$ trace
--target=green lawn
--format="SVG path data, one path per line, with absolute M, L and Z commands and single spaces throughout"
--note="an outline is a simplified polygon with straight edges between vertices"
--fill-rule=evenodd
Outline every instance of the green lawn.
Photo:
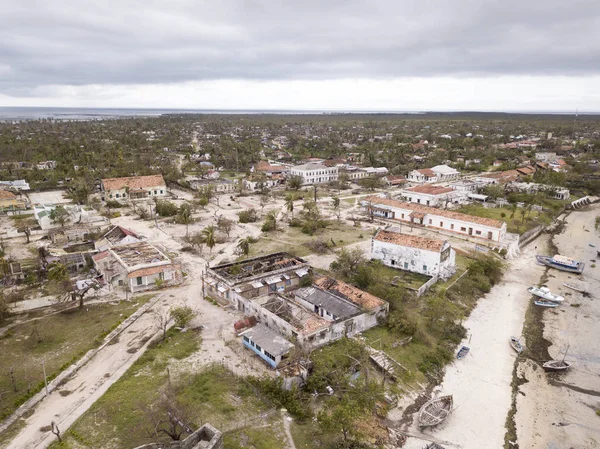
M 370 239 L 371 235 L 369 230 L 362 229 L 333 222 L 324 229 L 320 229 L 312 236 L 301 232 L 301 228 L 295 227 L 290 227 L 286 224 L 282 223 L 278 225 L 279 229 L 268 233 L 263 233 L 259 241 L 251 245 L 251 249 L 249 257 L 253 257 L 281 251 L 286 251 L 300 257 L 307 256 L 313 252 L 305 243 L 320 239 L 328 243 L 333 249 L 355 243 L 362 240 Z M 335 244 L 333 247 L 332 239 Z
M 53 448 L 130 448 L 153 441 L 168 443 L 169 437 L 162 435 L 157 438 L 150 435 L 151 422 L 147 410 L 155 409 L 169 384 L 169 372 L 167 368 L 175 359 L 184 361 L 178 366 L 186 367 L 185 359 L 196 352 L 200 348 L 201 336 L 197 331 L 181 332 L 171 329 L 165 342 L 154 344 L 134 364 L 69 430 L 64 432 L 64 441 L 62 445 L 54 443 Z M 208 422 L 217 428 L 252 417 L 269 409 L 270 405 L 258 398 L 253 390 L 223 367 L 212 365 L 200 371 L 196 369 L 177 374 L 171 374 L 170 382 L 173 393 L 185 411 L 194 428 Z M 237 448 L 235 436 L 229 439 L 232 443 L 229 447 Z M 273 433 L 266 430 L 265 435 Z M 240 436 L 244 442 L 246 437 Z
M 541 212 L 535 211 L 527 212 L 524 218 L 521 214 L 522 208 L 518 208 L 511 219 L 512 212 L 511 209 L 505 207 L 499 208 L 486 208 L 480 205 L 474 204 L 462 206 L 457 212 L 479 217 L 496 219 L 507 222 L 507 232 L 522 234 L 540 224 L 550 224 L 552 220 L 552 211 L 547 211 Z
M 296 447 L 298 449 L 318 449 L 330 447 L 335 440 L 335 435 L 327 433 L 323 433 L 320 428 L 316 424 L 309 421 L 305 422 L 300 422 L 293 420 L 290 425 L 290 431 Z
M 24 322 L 9 329 L 0 339 L 0 352 L 2 356 L 2 371 L 0 375 L 0 390 L 2 394 L 0 402 L 0 417 L 8 416 L 22 403 L 42 388 L 44 381 L 42 363 L 45 363 L 47 376 L 52 379 L 67 367 L 83 356 L 87 351 L 99 345 L 107 334 L 153 296 L 150 295 L 137 297 L 134 302 L 120 302 L 116 304 L 103 304 L 87 305 L 82 309 L 75 309 L 47 316 L 45 312 L 25 313 L 14 316 L 11 321 L 18 320 Z
M 224 435 L 224 449 L 262 449 L 285 448 L 287 443 L 281 419 L 278 416 L 277 419 L 273 419 L 263 422 L 258 422 L 254 425 Z

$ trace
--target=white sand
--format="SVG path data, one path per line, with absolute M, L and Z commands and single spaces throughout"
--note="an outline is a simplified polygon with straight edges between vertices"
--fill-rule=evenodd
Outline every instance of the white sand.
M 523 448 L 600 448 L 600 417 L 595 415 L 595 409 L 600 408 L 600 353 L 598 347 L 600 339 L 600 261 L 597 267 L 592 267 L 591 259 L 597 259 L 597 250 L 600 246 L 600 233 L 594 230 L 594 218 L 600 215 L 600 205 L 596 205 L 588 211 L 574 212 L 569 215 L 567 229 L 553 239 L 560 253 L 583 261 L 587 264 L 582 277 L 550 269 L 547 285 L 553 291 L 565 296 L 565 301 L 558 310 L 544 312 L 544 337 L 554 344 L 549 349 L 551 357 L 560 358 L 563 350 L 570 344 L 567 359 L 576 363 L 568 373 L 547 375 L 539 366 L 531 361 L 519 365 L 519 374 L 529 381 L 519 387 L 522 394 L 518 395 L 516 421 L 519 446 Z M 563 281 L 583 286 L 593 295 L 591 299 L 563 286 Z M 590 393 L 576 391 L 564 386 L 554 386 L 549 383 L 549 379 L 591 391 Z M 595 244 L 596 248 L 590 247 L 589 243 Z M 572 303 L 581 305 L 573 308 Z
M 447 420 L 436 428 L 426 430 L 422 435 L 414 423 L 409 433 L 445 442 L 448 447 L 475 448 L 501 448 L 504 443 L 506 418 L 511 406 L 511 379 L 516 355 L 509 344 L 509 336 L 520 336 L 529 297 L 525 288 L 538 282 L 544 268 L 535 263 L 535 245 L 539 245 L 539 239 L 533 244 L 529 245 L 518 259 L 511 261 L 503 281 L 494 287 L 488 295 L 478 301 L 478 305 L 464 324 L 468 331 L 468 337 L 463 343 L 472 348 L 469 354 L 464 360 L 457 360 L 448 366 L 443 383 L 436 390 L 436 394 L 453 394 L 455 410 Z

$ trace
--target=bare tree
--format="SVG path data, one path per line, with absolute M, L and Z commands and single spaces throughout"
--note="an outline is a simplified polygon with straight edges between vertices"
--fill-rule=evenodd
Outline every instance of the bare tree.
M 60 431 L 57 425 L 53 420 L 51 423 L 51 432 L 56 435 L 59 442 L 59 443 L 62 442 L 62 437 L 61 439 Z
M 171 310 L 165 309 L 162 310 L 154 309 L 151 311 L 155 325 L 162 331 L 162 340 L 163 342 L 166 338 L 167 331 L 172 318 L 170 311 Z
M 144 404 L 142 407 L 148 419 L 150 427 L 148 431 L 150 438 L 159 439 L 162 434 L 168 435 L 173 441 L 180 441 L 184 435 L 194 433 L 190 425 L 192 414 L 190 408 L 185 404 L 179 400 L 176 388 L 169 384 L 165 390 L 161 392 L 159 400 L 150 405 Z

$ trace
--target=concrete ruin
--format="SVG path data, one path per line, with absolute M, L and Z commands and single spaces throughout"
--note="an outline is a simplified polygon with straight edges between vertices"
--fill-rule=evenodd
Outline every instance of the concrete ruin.
M 151 443 L 136 447 L 135 449 L 223 449 L 223 438 L 222 433 L 210 424 L 206 423 L 184 440 L 180 441 L 173 441 L 166 443 Z

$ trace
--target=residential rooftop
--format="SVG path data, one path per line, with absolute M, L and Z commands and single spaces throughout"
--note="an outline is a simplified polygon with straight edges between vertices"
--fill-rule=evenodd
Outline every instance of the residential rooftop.
M 453 192 L 454 189 L 447 187 L 427 185 L 422 185 L 409 188 L 405 190 L 407 191 L 431 195 L 438 195 Z
M 289 352 L 294 346 L 293 344 L 277 333 L 264 325 L 259 323 L 253 327 L 241 333 L 240 335 L 244 336 L 251 340 L 256 344 L 275 357 L 281 356 Z
M 256 276 L 263 276 L 272 273 L 274 274 L 280 270 L 289 269 L 296 267 L 299 269 L 308 266 L 307 262 L 300 258 L 285 252 L 280 252 L 267 255 L 230 263 L 219 265 L 211 268 L 212 271 L 220 276 L 227 281 L 235 283 L 245 282 Z
M 439 252 L 441 251 L 446 242 L 442 240 L 438 239 L 429 238 L 413 235 L 404 234 L 382 229 L 376 235 L 373 239 L 383 242 L 409 247 Z
M 365 201 L 374 204 L 379 204 L 406 210 L 413 211 L 414 215 L 416 214 L 422 217 L 427 214 L 431 215 L 440 216 L 461 221 L 468 222 L 499 229 L 504 225 L 504 222 L 495 219 L 473 216 L 457 212 L 429 207 L 414 203 L 409 203 L 372 195 L 365 198 Z
M 166 185 L 162 175 L 153 175 L 117 178 L 110 178 L 102 179 L 102 183 L 104 190 L 119 190 L 125 188 L 136 190 Z
M 370 310 L 384 305 L 386 302 L 371 294 L 346 283 L 327 276 L 324 276 L 315 280 L 313 284 L 325 291 L 332 293 L 357 305 L 363 309 Z
M 161 262 L 168 262 L 170 261 L 168 257 L 155 247 L 146 242 L 136 242 L 134 243 L 113 247 L 110 251 L 116 256 L 128 267 L 133 267 L 137 265 Z

